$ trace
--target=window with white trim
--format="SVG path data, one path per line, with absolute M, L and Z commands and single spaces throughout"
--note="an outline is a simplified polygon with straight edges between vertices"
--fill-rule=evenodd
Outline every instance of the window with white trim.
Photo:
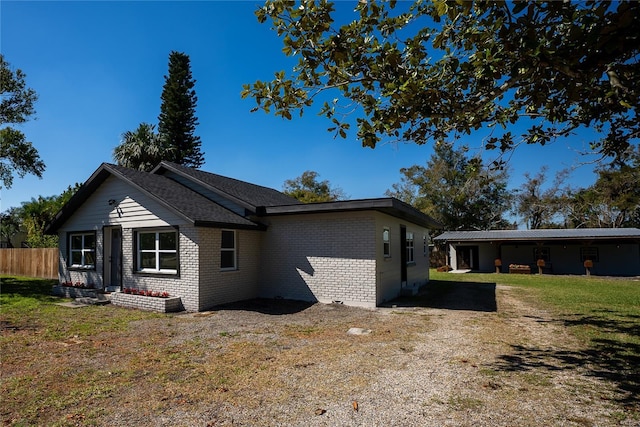
M 384 226 L 382 235 L 383 247 L 383 254 L 385 258 L 387 258 L 391 257 L 390 244 L 390 229 L 389 227 L 385 227 Z
M 178 244 L 177 231 L 137 231 L 137 271 L 141 272 L 164 273 L 177 273 L 178 269 Z
M 414 237 L 413 232 L 407 232 L 406 235 L 406 261 L 407 263 L 411 263 L 415 262 L 414 257 Z
M 221 263 L 220 261 L 221 270 L 237 270 L 236 241 L 236 235 L 235 230 L 221 230 Z
M 95 257 L 96 239 L 95 232 L 90 232 L 88 233 L 73 233 L 69 235 L 69 266 L 77 268 L 95 268 Z

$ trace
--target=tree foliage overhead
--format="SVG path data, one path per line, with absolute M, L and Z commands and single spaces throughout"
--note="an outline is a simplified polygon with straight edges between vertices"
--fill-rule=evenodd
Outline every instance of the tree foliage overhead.
M 45 164 L 40 158 L 37 150 L 22 132 L 9 125 L 21 124 L 29 120 L 35 113 L 34 104 L 38 97 L 34 90 L 26 86 L 25 75 L 20 69 L 12 70 L 9 63 L 5 61 L 4 56 L 0 53 L 0 127 L 0 176 L 0 187 L 11 188 L 13 181 L 14 171 L 20 178 L 28 174 L 33 174 L 41 178 L 45 168 Z
M 455 150 L 452 143 L 437 143 L 433 154 L 425 166 L 417 165 L 401 169 L 402 182 L 395 185 L 385 193 L 412 205 L 441 223 L 445 230 L 480 230 L 504 228 L 509 225 L 504 216 L 510 209 L 511 197 L 507 189 L 508 176 L 506 171 L 498 171 L 483 164 L 481 158 L 467 156 L 465 149 Z
M 273 28 L 282 39 L 284 55 L 298 57 L 298 63 L 291 73 L 277 72 L 273 81 L 258 81 L 244 86 L 242 96 L 254 98 L 259 108 L 290 120 L 294 111 L 301 113 L 315 101 L 335 96 L 333 102 L 324 102 L 319 113 L 332 121 L 330 130 L 345 138 L 350 126 L 348 116 L 357 113 L 357 136 L 364 146 L 373 148 L 382 140 L 416 142 L 443 141 L 481 130 L 486 132 L 484 147 L 510 150 L 522 142 L 544 144 L 556 137 L 567 136 L 580 127 L 590 127 L 600 132 L 601 139 L 590 141 L 593 149 L 603 155 L 617 156 L 640 138 L 638 111 L 640 104 L 640 2 L 625 0 L 614 2 L 602 0 L 572 1 L 448 1 L 442 0 L 406 2 L 366 0 L 354 1 L 355 15 L 351 22 L 336 24 L 337 15 L 333 3 L 326 1 L 305 1 L 269 0 L 255 12 L 260 22 L 271 21 Z M 528 127 L 522 135 L 515 135 L 510 129 L 517 122 Z
M 172 51 L 169 56 L 168 73 L 165 77 L 165 81 L 161 97 L 162 101 L 159 118 L 158 131 L 167 142 L 175 148 L 166 159 L 188 167 L 199 168 L 204 164 L 204 155 L 201 151 L 201 144 L 200 137 L 194 134 L 198 121 L 195 113 L 197 98 L 194 87 L 196 82 L 192 77 L 189 56 L 180 52 Z
M 328 180 L 318 181 L 319 173 L 312 171 L 305 171 L 301 176 L 291 180 L 286 180 L 283 187 L 283 193 L 304 203 L 323 202 L 328 202 L 332 201 L 343 200 L 347 198 L 342 189 L 331 185 Z

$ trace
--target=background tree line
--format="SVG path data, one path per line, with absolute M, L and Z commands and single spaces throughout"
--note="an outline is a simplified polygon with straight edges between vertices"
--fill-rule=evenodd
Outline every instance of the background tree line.
M 582 188 L 573 187 L 567 183 L 570 174 L 568 170 L 561 171 L 551 178 L 546 167 L 534 174 L 524 173 L 524 184 L 517 188 L 509 188 L 510 172 L 506 169 L 495 169 L 492 164 L 485 164 L 479 155 L 471 156 L 467 147 L 457 148 L 451 143 L 437 143 L 432 155 L 425 165 L 414 165 L 400 170 L 401 181 L 393 185 L 385 194 L 400 199 L 432 217 L 442 224 L 444 230 L 483 230 L 517 228 L 520 224 L 529 229 L 552 228 L 599 228 L 640 227 L 640 146 L 630 147 L 622 153 L 619 160 L 606 165 L 602 164 L 596 168 L 597 178 L 592 185 Z M 347 199 L 345 193 L 327 180 L 319 181 L 317 172 L 306 171 L 298 178 L 286 181 L 282 191 L 303 202 L 324 202 Z
M 578 188 L 568 185 L 569 171 L 562 171 L 550 178 L 546 167 L 534 174 L 524 173 L 524 183 L 519 188 L 509 188 L 510 172 L 506 169 L 498 170 L 487 164 L 477 155 L 470 155 L 466 147 L 456 148 L 450 143 L 436 144 L 434 152 L 425 165 L 414 165 L 400 170 L 401 180 L 386 191 L 386 195 L 398 198 L 434 218 L 443 225 L 443 230 L 483 230 L 517 228 L 520 224 L 529 229 L 552 228 L 605 228 L 640 227 L 640 152 L 640 147 L 629 147 L 620 158 L 625 160 L 597 166 L 597 180 L 590 186 Z M 76 184 L 58 196 L 36 198 L 2 214 L 0 221 L 3 242 L 18 231 L 27 233 L 26 243 L 32 247 L 57 246 L 56 237 L 43 235 L 44 227 L 80 185 Z M 348 199 L 344 191 L 327 180 L 319 180 L 320 174 L 314 171 L 305 171 L 300 177 L 284 181 L 282 192 L 305 203 L 338 201 Z M 442 230 L 433 230 L 439 234 Z

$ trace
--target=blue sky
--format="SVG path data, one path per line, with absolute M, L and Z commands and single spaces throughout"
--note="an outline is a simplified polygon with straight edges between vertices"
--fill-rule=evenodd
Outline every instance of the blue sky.
M 102 162 L 113 162 L 112 153 L 123 132 L 135 129 L 142 121 L 156 124 L 169 53 L 174 50 L 190 55 L 193 76 L 196 80 L 198 128 L 206 161 L 203 170 L 282 190 L 284 180 L 296 178 L 307 170 L 314 170 L 353 199 L 379 197 L 401 179 L 399 168 L 426 163 L 432 152 L 431 145 L 381 145 L 375 149 L 363 148 L 353 134 L 347 139 L 335 138 L 325 130 L 331 125 L 312 108 L 302 117 L 288 121 L 260 112 L 250 113 L 255 101 L 240 99 L 242 84 L 271 78 L 275 70 L 290 70 L 294 62 L 281 53 L 282 43 L 267 24 L 259 24 L 253 14 L 260 1 L 197 1 L 193 2 L 145 1 L 88 1 L 0 1 L 0 50 L 12 67 L 22 69 L 27 75 L 27 85 L 37 91 L 36 119 L 19 127 L 38 150 L 47 167 L 42 180 L 32 176 L 15 179 L 12 189 L 1 189 L 0 212 L 35 197 L 57 195 L 76 182 L 84 182 Z M 524 172 L 537 173 L 542 165 L 548 165 L 551 172 L 584 161 L 576 153 L 586 147 L 584 137 L 578 136 L 569 140 L 560 140 L 548 146 L 521 146 L 510 161 L 512 189 L 520 186 Z M 586 186 L 594 182 L 593 166 L 583 166 L 572 172 L 574 186 Z M 464 141 L 472 147 L 480 146 L 480 135 Z M 354 1 L 339 4 L 347 14 L 353 9 Z M 490 159 L 498 153 L 490 152 L 484 156 Z

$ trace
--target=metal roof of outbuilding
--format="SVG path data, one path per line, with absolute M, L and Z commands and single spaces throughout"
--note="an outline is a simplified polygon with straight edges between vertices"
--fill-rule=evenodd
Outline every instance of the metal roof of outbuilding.
M 477 231 L 447 231 L 433 239 L 437 241 L 528 241 L 553 240 L 588 240 L 611 239 L 640 239 L 640 229 L 636 228 L 583 228 L 581 229 L 547 229 L 525 230 L 499 230 Z

